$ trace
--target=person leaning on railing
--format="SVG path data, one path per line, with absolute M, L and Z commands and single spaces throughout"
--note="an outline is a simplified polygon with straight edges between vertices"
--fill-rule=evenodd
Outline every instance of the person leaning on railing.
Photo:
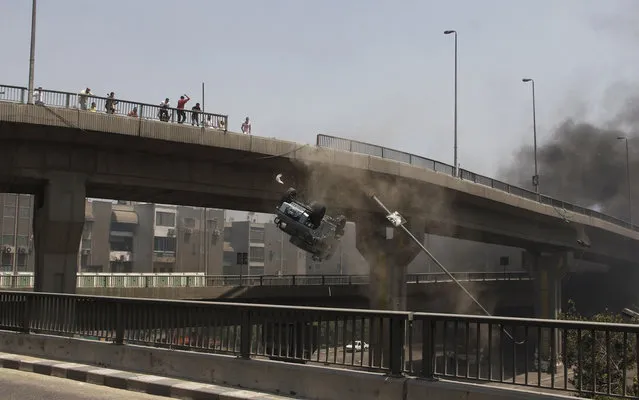
M 79 105 L 82 110 L 87 110 L 87 104 L 88 96 L 93 96 L 93 93 L 91 93 L 91 89 L 87 87 L 86 89 L 81 91 L 78 95 L 78 99 Z
M 160 108 L 158 112 L 158 118 L 161 120 L 159 121 L 168 122 L 170 118 L 168 110 L 169 110 L 170 104 L 169 98 L 166 98 L 165 101 L 160 103 Z

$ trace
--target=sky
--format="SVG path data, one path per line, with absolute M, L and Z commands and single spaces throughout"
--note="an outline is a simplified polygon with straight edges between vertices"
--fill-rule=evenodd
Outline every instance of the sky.
M 593 122 L 608 118 L 639 81 L 639 54 L 635 46 L 639 41 L 639 9 L 632 1 L 552 0 L 457 0 L 441 1 L 419 0 L 266 0 L 185 0 L 180 2 L 161 0 L 112 1 L 39 0 L 38 8 L 35 71 L 35 84 L 49 89 L 76 92 L 88 86 L 99 96 L 114 90 L 118 98 L 156 104 L 169 96 L 173 105 L 183 92 L 200 102 L 202 81 L 206 86 L 205 111 L 230 115 L 230 130 L 239 131 L 244 116 L 252 118 L 253 134 L 313 144 L 318 133 L 361 140 L 414 153 L 448 163 L 453 163 L 454 37 L 442 34 L 447 29 L 458 30 L 458 109 L 459 161 L 463 169 L 494 176 L 502 165 L 512 163 L 518 148 L 532 143 L 532 87 L 521 82 L 522 77 L 535 78 L 539 142 L 543 143 L 559 123 L 570 117 Z M 0 0 L 0 55 L 0 84 L 27 86 L 31 0 Z

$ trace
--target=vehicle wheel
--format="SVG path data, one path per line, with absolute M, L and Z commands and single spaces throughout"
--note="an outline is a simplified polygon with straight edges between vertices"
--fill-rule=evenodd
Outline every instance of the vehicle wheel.
M 296 189 L 292 188 L 289 188 L 284 196 L 283 195 L 282 201 L 285 202 L 290 202 L 294 200 L 297 196 L 297 192 Z
M 320 227 L 319 226 L 326 213 L 326 207 L 319 203 L 314 201 L 310 204 L 311 212 L 309 218 L 312 224 L 316 226 L 316 227 Z

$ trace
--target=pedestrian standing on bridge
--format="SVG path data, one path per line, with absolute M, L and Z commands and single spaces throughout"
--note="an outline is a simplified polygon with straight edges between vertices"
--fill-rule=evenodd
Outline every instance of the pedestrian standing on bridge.
M 241 127 L 242 132 L 245 134 L 251 134 L 251 124 L 248 116 L 245 120 Z
M 201 113 L 202 109 L 201 111 L 200 103 L 196 103 L 196 105 L 192 107 L 191 121 L 192 125 L 195 125 L 199 127 L 199 113 Z
M 106 103 L 105 104 L 106 112 L 109 114 L 114 114 L 115 112 L 116 106 L 118 103 L 115 99 L 114 92 L 111 92 L 107 97 Z
M 160 103 L 160 108 L 158 114 L 159 119 L 164 122 L 168 122 L 170 118 L 169 113 L 170 103 L 169 98 L 166 98 L 165 101 Z
M 87 110 L 87 104 L 88 96 L 93 96 L 93 93 L 91 93 L 91 89 L 87 87 L 86 89 L 81 91 L 78 95 L 78 99 L 79 105 L 81 110 Z
M 184 94 L 182 97 L 181 95 L 178 101 L 177 106 L 178 122 L 179 124 L 183 123 L 186 119 L 186 114 L 184 110 L 185 105 L 190 99 L 188 95 Z

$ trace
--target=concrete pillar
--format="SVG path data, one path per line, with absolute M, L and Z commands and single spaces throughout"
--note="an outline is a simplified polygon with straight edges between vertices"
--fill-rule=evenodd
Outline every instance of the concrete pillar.
M 81 240 L 85 216 L 86 177 L 78 174 L 57 172 L 49 174 L 48 179 L 42 191 L 35 196 L 33 225 L 35 252 L 34 281 L 34 291 L 39 292 L 64 293 L 75 293 L 77 277 L 79 244 Z
M 356 216 L 356 244 L 357 248 L 368 263 L 370 268 L 370 284 L 369 293 L 370 307 L 374 309 L 400 311 L 406 310 L 406 277 L 408 264 L 414 260 L 421 250 L 401 229 L 386 229 L 390 226 L 382 214 L 365 214 Z M 409 218 L 406 227 L 423 243 L 425 224 L 423 220 Z
M 371 309 L 399 311 L 406 311 L 407 284 L 406 280 L 407 266 L 421 250 L 403 231 L 396 229 L 392 230 L 382 214 L 363 214 L 356 217 L 356 245 L 359 251 L 369 264 L 370 270 L 369 301 Z M 371 362 L 376 366 L 390 367 L 392 340 L 390 318 L 379 319 L 371 322 L 370 331 L 370 342 Z M 423 241 L 425 224 L 423 220 L 408 220 L 407 227 L 419 240 Z
M 535 314 L 536 318 L 547 319 L 556 319 L 560 317 L 562 300 L 561 293 L 562 280 L 574 261 L 573 252 L 536 253 L 528 252 L 525 255 L 524 263 L 534 278 Z M 560 342 L 560 331 L 555 331 L 553 335 L 550 329 L 542 329 L 541 334 L 541 348 L 536 350 L 541 353 L 541 370 L 548 371 L 551 367 L 552 356 L 551 349 L 555 349 L 555 367 L 560 364 Z

